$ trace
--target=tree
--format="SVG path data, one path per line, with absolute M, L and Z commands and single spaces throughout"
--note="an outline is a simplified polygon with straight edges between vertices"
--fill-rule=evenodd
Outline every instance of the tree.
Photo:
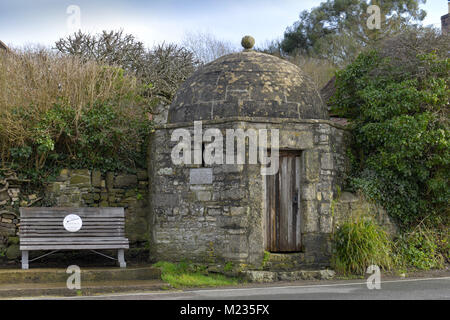
M 214 35 L 210 33 L 195 32 L 186 32 L 182 41 L 182 46 L 193 52 L 195 59 L 205 64 L 214 60 L 224 55 L 232 53 L 239 50 L 230 42 L 222 40 L 217 39 Z
M 260 47 L 256 47 L 255 50 L 264 53 L 273 55 L 278 57 L 283 58 L 287 56 L 282 50 L 281 47 L 282 39 L 274 39 L 272 40 L 266 40 Z
M 422 21 L 425 17 L 426 13 L 418 7 L 421 2 L 425 4 L 426 0 L 386 0 L 382 1 L 376 0 L 371 3 L 380 7 L 381 17 L 381 28 L 370 30 L 366 24 L 370 16 L 367 12 L 369 5 L 368 1 L 356 0 L 327 0 L 311 10 L 301 12 L 299 21 L 295 22 L 293 26 L 287 28 L 281 46 L 282 50 L 287 53 L 299 52 L 313 54 L 328 59 L 339 66 L 353 60 L 363 47 L 371 46 L 376 43 L 397 33 L 407 26 Z
M 165 104 L 169 104 L 176 92 L 179 86 L 197 67 L 198 63 L 191 52 L 185 48 L 172 44 L 160 44 L 151 49 L 147 49 L 142 42 L 136 40 L 134 36 L 129 34 L 124 34 L 123 31 L 105 31 L 96 35 L 92 35 L 79 31 L 66 38 L 62 38 L 56 42 L 56 49 L 64 54 L 80 57 L 84 61 L 94 60 L 94 61 L 122 67 L 125 71 L 130 72 L 136 75 L 148 85 L 149 93 L 157 98 Z
M 56 42 L 55 46 L 57 50 L 63 53 L 79 57 L 85 60 L 92 60 L 109 64 L 116 64 L 121 66 L 127 70 L 132 70 L 136 67 L 136 63 L 147 53 L 143 43 L 136 40 L 134 36 L 129 34 L 123 34 L 123 30 L 117 31 L 102 31 L 102 33 L 95 35 L 84 33 L 81 30 L 66 38 L 62 38 Z

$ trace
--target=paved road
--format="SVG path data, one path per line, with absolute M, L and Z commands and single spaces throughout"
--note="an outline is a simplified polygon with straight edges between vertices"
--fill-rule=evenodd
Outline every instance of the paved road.
M 211 300 L 217 299 L 226 300 L 307 300 L 317 299 L 332 300 L 338 299 L 341 300 L 350 300 L 354 299 L 369 300 L 385 299 L 390 300 L 404 299 L 411 300 L 421 299 L 419 300 L 431 299 L 450 300 L 450 277 L 441 277 L 439 278 L 429 278 L 394 280 L 381 282 L 381 289 L 375 289 L 369 290 L 365 282 L 359 281 L 346 281 L 330 284 L 270 286 L 261 287 L 243 288 L 211 289 L 179 291 L 177 292 L 163 292 L 143 293 L 67 298 L 72 299 L 131 300 Z

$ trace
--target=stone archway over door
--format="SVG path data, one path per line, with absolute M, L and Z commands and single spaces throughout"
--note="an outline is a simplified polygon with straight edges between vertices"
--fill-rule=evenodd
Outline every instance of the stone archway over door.
M 279 170 L 276 175 L 266 176 L 266 250 L 272 252 L 297 252 L 301 250 L 300 206 L 300 168 L 301 160 L 299 152 L 292 152 L 285 151 L 280 152 L 279 163 Z

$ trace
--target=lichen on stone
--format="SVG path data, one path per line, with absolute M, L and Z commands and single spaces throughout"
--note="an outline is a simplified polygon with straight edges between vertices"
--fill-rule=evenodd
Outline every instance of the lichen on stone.
M 247 35 L 242 38 L 241 44 L 244 48 L 245 49 L 249 50 L 252 49 L 255 43 L 255 39 L 252 37 Z

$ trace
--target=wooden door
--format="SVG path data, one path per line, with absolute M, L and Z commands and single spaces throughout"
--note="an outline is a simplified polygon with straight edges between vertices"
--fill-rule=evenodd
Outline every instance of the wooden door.
M 275 175 L 266 176 L 266 250 L 273 252 L 297 252 L 301 250 L 300 217 L 300 156 L 298 153 L 286 152 L 280 152 L 279 167 L 278 173 Z

